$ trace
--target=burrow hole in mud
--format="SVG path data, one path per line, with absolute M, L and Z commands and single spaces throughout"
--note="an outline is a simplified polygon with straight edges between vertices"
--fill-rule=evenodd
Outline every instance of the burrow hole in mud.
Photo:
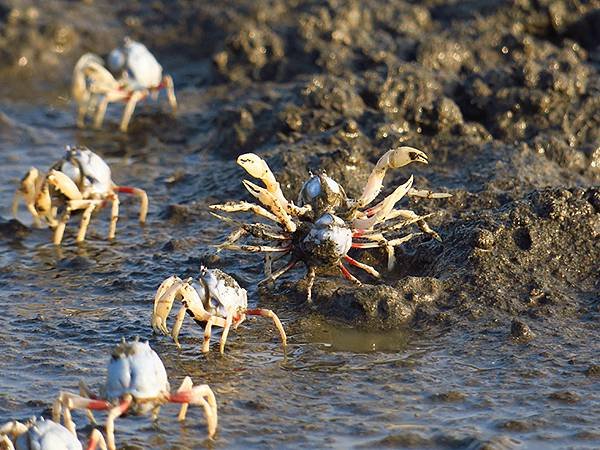
M 520 228 L 514 231 L 513 238 L 515 243 L 521 250 L 526 251 L 530 250 L 532 245 L 532 239 L 529 230 L 526 228 Z

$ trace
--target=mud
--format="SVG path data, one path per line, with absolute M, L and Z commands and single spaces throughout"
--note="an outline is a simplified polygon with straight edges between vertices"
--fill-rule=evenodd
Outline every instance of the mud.
M 187 374 L 215 385 L 222 410 L 220 434 L 214 444 L 206 443 L 195 424 L 179 429 L 172 413 L 158 425 L 127 419 L 117 425 L 117 442 L 154 448 L 233 447 L 423 447 L 462 448 L 563 447 L 594 448 L 600 446 L 597 332 L 600 302 L 600 2 L 575 0 L 537 1 L 407 2 L 334 0 L 197 2 L 78 2 L 0 1 L 0 145 L 1 151 L 0 298 L 7 323 L 0 336 L 5 358 L 1 364 L 0 419 L 40 414 L 61 388 L 76 389 L 77 377 L 99 385 L 110 350 L 122 335 L 149 337 L 177 381 Z M 263 265 L 257 256 L 215 251 L 229 231 L 207 213 L 208 204 L 248 198 L 240 183 L 245 173 L 233 163 L 239 153 L 252 151 L 267 159 L 288 198 L 294 200 L 309 171 L 324 170 L 352 195 L 358 195 L 379 156 L 396 145 L 412 145 L 428 153 L 430 165 L 413 165 L 387 174 L 383 195 L 414 174 L 416 187 L 454 195 L 445 200 L 405 199 L 401 205 L 422 214 L 434 214 L 427 222 L 442 235 L 442 242 L 418 236 L 398 250 L 395 270 L 386 273 L 386 254 L 375 250 L 351 255 L 382 270 L 381 282 L 359 273 L 364 286 L 356 288 L 331 271 L 318 277 L 313 290 L 314 303 L 308 306 L 302 267 L 273 285 L 257 288 Z M 49 167 L 67 144 L 87 145 L 108 159 L 118 182 L 146 188 L 152 201 L 148 223 L 141 231 L 135 221 L 135 202 L 123 201 L 116 243 L 106 243 L 106 214 L 93 219 L 87 244 L 75 246 L 71 224 L 62 250 L 50 246 L 50 231 L 34 229 L 22 210 L 19 223 L 10 219 L 10 200 L 17 181 L 30 166 Z M 289 330 L 291 346 L 285 359 L 270 326 L 254 320 L 232 337 L 225 357 L 198 355 L 201 332 L 190 322 L 183 327 L 181 353 L 165 339 L 149 334 L 150 299 L 159 283 L 169 275 L 192 276 L 202 261 L 229 272 L 250 291 L 250 302 L 276 310 Z M 77 58 L 86 50 L 105 55 L 126 34 L 145 43 L 174 78 L 181 108 L 176 117 L 151 102 L 136 110 L 127 135 L 117 132 L 119 107 L 110 108 L 103 131 L 76 129 L 69 94 L 70 73 Z

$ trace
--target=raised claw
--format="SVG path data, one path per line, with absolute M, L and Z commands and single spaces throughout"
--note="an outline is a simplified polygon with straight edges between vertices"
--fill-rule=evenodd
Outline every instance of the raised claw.
M 428 158 L 425 153 L 415 148 L 406 146 L 403 146 L 398 148 L 390 150 L 383 155 L 378 161 L 370 176 L 361 196 L 357 201 L 357 208 L 363 207 L 369 204 L 377 197 L 383 186 L 383 180 L 388 169 L 394 169 L 402 167 L 413 162 L 420 162 L 428 165 Z
M 250 194 L 256 198 L 272 212 L 277 217 L 278 221 L 287 231 L 292 232 L 296 231 L 296 225 L 292 220 L 289 214 L 287 213 L 285 204 L 282 204 L 276 196 L 268 190 L 257 185 L 247 180 L 243 180 L 242 182 Z
M 50 170 L 50 171 L 47 177 L 48 183 L 64 195 L 70 200 L 82 200 L 82 194 L 73 180 L 61 171 L 54 170 Z

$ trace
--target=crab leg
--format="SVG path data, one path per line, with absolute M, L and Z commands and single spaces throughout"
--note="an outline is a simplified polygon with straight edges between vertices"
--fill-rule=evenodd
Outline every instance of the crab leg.
M 392 247 L 400 245 L 403 243 L 408 241 L 414 237 L 422 233 L 411 233 L 401 238 L 376 242 L 362 243 L 357 243 L 353 242 L 351 247 L 360 249 L 375 248 L 384 248 L 388 246 L 392 246 Z
M 216 431 L 218 423 L 217 403 L 213 392 L 207 384 L 194 387 L 191 378 L 186 376 L 177 392 L 170 394 L 169 398 L 169 402 L 182 404 L 178 418 L 179 422 L 185 420 L 188 407 L 188 404 L 201 405 L 203 406 L 206 418 L 209 438 L 213 437 Z
M 280 223 L 279 219 L 274 215 L 260 205 L 255 204 L 243 201 L 239 202 L 228 202 L 224 204 L 220 204 L 210 205 L 209 208 L 218 210 L 226 212 L 246 212 L 251 211 L 258 215 L 266 218 L 273 221 L 273 222 Z
M 293 268 L 298 261 L 297 259 L 293 259 L 290 263 L 285 266 L 269 276 L 258 283 L 259 286 L 266 283 L 274 281 L 288 271 Z
M 89 440 L 86 450 L 95 450 L 99 445 L 101 450 L 107 450 L 107 445 L 105 440 L 103 436 L 99 430 L 98 429 L 94 429 L 91 434 Z
M 427 190 L 419 190 L 412 188 L 411 188 L 407 194 L 407 195 L 411 196 L 424 198 L 431 199 L 439 199 L 452 197 L 452 194 L 448 193 L 437 193 Z
M 116 231 L 116 227 L 119 216 L 119 204 L 120 202 L 118 196 L 114 193 L 110 198 L 112 203 L 111 208 L 111 217 L 110 221 L 108 238 L 109 240 L 114 239 Z
M 226 248 L 230 250 L 235 250 L 251 252 L 255 253 L 260 252 L 282 253 L 286 253 L 290 251 L 291 247 L 287 246 L 288 247 L 278 247 L 258 245 L 228 245 L 222 248 Z
M 114 435 L 114 421 L 119 417 L 126 412 L 129 408 L 133 400 L 132 396 L 130 394 L 126 394 L 121 401 L 120 404 L 114 407 L 110 410 L 107 418 L 105 427 L 106 431 L 107 439 L 107 445 L 109 450 L 116 450 L 115 440 Z
M 92 212 L 93 212 L 97 205 L 95 202 L 91 202 L 85 209 L 82 215 L 81 222 L 78 234 L 75 242 L 80 242 L 84 241 L 87 230 L 91 216 Z
M 181 345 L 179 343 L 178 338 L 181 327 L 185 318 L 186 313 L 187 309 L 185 305 L 180 308 L 180 309 L 176 317 L 176 319 L 172 329 L 171 335 L 177 347 L 181 349 Z
M 360 262 L 354 259 L 347 255 L 345 255 L 344 258 L 348 263 L 359 268 L 360 268 L 376 278 L 380 278 L 380 276 L 379 272 L 369 265 Z
M 177 102 L 174 90 L 174 85 L 172 77 L 169 75 L 164 75 L 162 82 L 166 91 L 167 97 L 173 113 L 175 113 L 177 109 Z
M 56 401 L 54 402 L 52 415 L 55 422 L 60 423 L 60 418 L 62 413 L 64 420 L 64 426 L 71 432 L 75 434 L 76 430 L 75 425 L 71 417 L 71 409 L 105 410 L 112 408 L 112 406 L 108 401 L 86 398 L 76 394 L 62 391 Z
M 93 126 L 97 129 L 101 128 L 105 115 L 107 107 L 110 101 L 107 95 L 102 95 L 100 102 L 96 105 L 96 109 L 94 117 Z M 83 120 L 82 123 L 83 126 Z
M 248 315 L 253 315 L 271 318 L 275 326 L 279 332 L 281 337 L 283 347 L 285 348 L 287 345 L 287 337 L 284 329 L 280 320 L 276 314 L 272 311 L 268 309 L 264 309 L 260 308 L 261 309 L 249 309 L 244 312 Z
M 307 275 L 307 301 L 308 303 L 312 303 L 312 290 L 316 276 L 316 273 L 314 267 L 309 267 Z
M 357 278 L 353 276 L 343 264 L 340 260 L 338 266 L 344 277 L 345 278 L 350 281 L 360 286 L 363 284 Z
M 115 186 L 114 190 L 119 193 L 131 194 L 137 196 L 140 200 L 140 207 L 139 220 L 141 224 L 145 223 L 148 210 L 148 197 L 145 191 L 139 188 L 132 187 L 128 186 Z
M 212 329 L 212 326 L 215 316 L 211 316 L 206 322 L 204 332 L 204 338 L 203 342 L 202 351 L 204 353 L 208 353 L 210 350 L 210 341 Z
M 405 146 L 390 150 L 383 155 L 378 161 L 370 176 L 361 196 L 357 201 L 356 208 L 361 208 L 372 202 L 377 196 L 381 190 L 383 185 L 383 180 L 388 169 L 393 169 L 402 167 L 412 162 L 421 162 L 427 164 L 428 160 L 427 155 L 423 152 L 417 149 L 410 147 Z
M 234 224 L 248 233 L 257 238 L 266 240 L 270 239 L 275 240 L 290 240 L 290 236 L 285 235 L 278 232 L 278 230 L 272 228 L 265 224 L 257 223 L 250 224 L 246 224 L 224 216 L 211 212 L 210 214 L 219 219 L 226 222 Z
M 224 355 L 224 350 L 226 341 L 229 333 L 229 331 L 233 322 L 233 314 L 232 312 L 228 312 L 226 318 L 220 342 L 220 353 Z
M 120 132 L 126 132 L 132 115 L 136 105 L 138 101 L 142 99 L 146 94 L 146 90 L 142 91 L 136 91 L 132 92 L 128 100 L 124 110 L 123 115 L 120 126 Z

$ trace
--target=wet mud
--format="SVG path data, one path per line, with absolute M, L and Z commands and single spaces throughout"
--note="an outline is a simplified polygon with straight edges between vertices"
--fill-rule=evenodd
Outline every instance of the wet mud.
M 60 389 L 77 390 L 78 378 L 99 387 L 111 349 L 122 336 L 148 338 L 165 362 L 174 386 L 186 375 L 215 388 L 221 416 L 217 440 L 205 442 L 199 412 L 181 427 L 172 408 L 164 408 L 160 422 L 129 418 L 117 422 L 117 443 L 132 448 L 382 447 L 387 448 L 597 448 L 600 444 L 599 351 L 600 275 L 600 2 L 588 1 L 311 1 L 144 2 L 64 1 L 33 2 L 0 1 L 0 191 L 0 297 L 5 325 L 0 332 L 0 421 L 43 414 Z M 381 270 L 381 281 L 359 272 L 360 288 L 331 271 L 319 275 L 313 290 L 313 304 L 307 304 L 304 271 L 300 266 L 272 285 L 257 287 L 263 268 L 260 256 L 215 250 L 230 231 L 207 212 L 210 204 L 250 198 L 241 185 L 245 172 L 234 163 L 238 153 L 256 152 L 269 163 L 288 198 L 294 200 L 309 171 L 324 170 L 354 196 L 359 195 L 375 162 L 386 150 L 399 145 L 415 146 L 429 154 L 430 165 L 413 165 L 387 173 L 383 195 L 415 175 L 415 188 L 452 193 L 451 199 L 404 199 L 401 206 L 424 215 L 443 241 L 418 236 L 398 249 L 395 269 L 388 271 L 385 251 L 353 251 L 351 255 Z M 136 221 L 137 203 L 123 198 L 115 243 L 105 241 L 109 219 L 103 211 L 92 220 L 86 244 L 74 244 L 75 221 L 70 222 L 63 247 L 53 248 L 50 230 L 33 228 L 25 210 L 13 221 L 9 209 L 16 183 L 30 166 L 45 168 L 62 155 L 65 144 L 87 145 L 108 160 L 117 182 L 146 189 L 151 199 L 148 223 L 141 229 Z M 154 289 L 169 275 L 193 276 L 202 262 L 229 272 L 249 291 L 250 304 L 271 308 L 282 318 L 291 343 L 284 357 L 275 330 L 262 320 L 250 321 L 230 336 L 225 356 L 199 354 L 203 331 L 190 321 L 183 326 L 180 352 L 167 338 L 152 335 L 149 323 Z M 107 54 L 126 34 L 147 44 L 174 80 L 181 109 L 173 117 L 165 104 L 146 103 L 135 111 L 128 135 L 118 132 L 121 107 L 110 106 L 103 130 L 77 129 L 69 92 L 71 68 L 84 51 Z M 89 431 L 82 414 L 77 417 L 82 435 Z

